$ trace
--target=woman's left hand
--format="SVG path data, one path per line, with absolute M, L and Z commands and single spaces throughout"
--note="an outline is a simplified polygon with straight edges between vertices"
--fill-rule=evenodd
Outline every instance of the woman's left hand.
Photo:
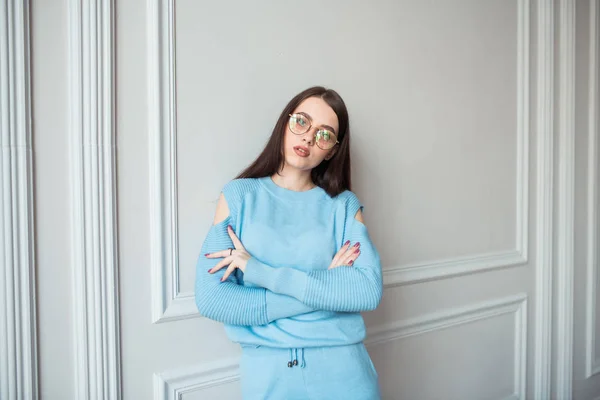
M 220 281 L 225 281 L 236 268 L 238 268 L 244 272 L 248 261 L 252 256 L 248 253 L 237 236 L 230 225 L 227 229 L 229 235 L 231 238 L 234 245 L 234 249 L 229 249 L 213 253 L 208 253 L 204 255 L 208 258 L 225 258 L 207 272 L 212 274 L 227 266 L 229 266 Z

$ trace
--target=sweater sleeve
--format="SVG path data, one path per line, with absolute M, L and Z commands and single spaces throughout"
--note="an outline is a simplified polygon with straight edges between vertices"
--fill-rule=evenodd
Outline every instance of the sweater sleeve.
M 218 251 L 233 247 L 233 244 L 227 232 L 227 226 L 232 221 L 228 216 L 224 221 L 211 227 L 204 242 L 196 267 L 195 298 L 197 307 L 201 315 L 214 320 L 233 325 L 265 325 L 275 320 L 314 311 L 311 307 L 294 298 L 287 295 L 274 293 L 264 288 L 246 287 L 237 284 L 237 280 L 233 275 L 224 282 L 219 281 L 226 271 L 223 269 L 214 274 L 209 274 L 208 270 L 216 265 L 221 259 L 207 259 L 204 254 Z
M 366 226 L 354 218 L 356 214 L 362 207 L 355 195 L 351 191 L 345 203 L 345 214 L 344 231 L 342 243 L 349 239 L 353 243 L 360 242 L 361 253 L 352 266 L 344 266 L 331 269 L 322 269 L 306 272 L 287 267 L 274 268 L 252 257 L 248 262 L 244 276 L 245 281 L 250 282 L 274 292 L 291 296 L 316 309 L 343 312 L 358 312 L 372 310 L 379 305 L 383 292 L 383 287 L 380 257 L 369 236 Z

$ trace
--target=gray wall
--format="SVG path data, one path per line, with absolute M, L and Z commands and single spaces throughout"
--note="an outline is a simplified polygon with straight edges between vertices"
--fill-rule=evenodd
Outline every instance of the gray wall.
M 364 315 L 368 326 L 367 347 L 376 365 L 385 399 L 485 399 L 516 398 L 599 399 L 600 393 L 597 304 L 598 234 L 598 151 L 598 0 L 563 1 L 403 1 L 213 2 L 150 0 L 79 2 L 34 0 L 30 3 L 31 65 L 15 63 L 23 77 L 32 76 L 31 104 L 2 87 L 3 99 L 32 115 L 33 124 L 16 135 L 32 135 L 31 177 L 22 174 L 18 181 L 31 188 L 31 204 L 9 177 L 20 147 L 9 142 L 6 125 L 2 125 L 2 222 L 10 219 L 9 201 L 32 214 L 31 224 L 4 224 L 0 230 L 0 247 L 5 261 L 0 288 L 26 296 L 23 286 L 29 284 L 36 300 L 31 306 L 0 299 L 2 350 L 14 348 L 0 367 L 1 398 L 34 398 L 37 386 L 43 399 L 235 399 L 239 398 L 238 347 L 227 340 L 221 325 L 198 316 L 192 297 L 195 259 L 212 218 L 219 189 L 259 153 L 282 107 L 296 92 L 318 83 L 338 90 L 347 102 L 351 118 L 354 190 L 365 205 L 366 223 L 383 259 L 385 293 L 380 309 Z M 3 11 L 0 21 L 30 32 L 25 19 Z M 21 341 L 13 333 L 19 317 L 34 319 L 24 326 L 33 339 Z M 13 237 L 32 258 L 8 257 Z M 2 32 L 2 44 L 29 42 Z M 2 120 L 20 114 L 3 107 Z M 12 77 L 2 63 L 1 77 Z

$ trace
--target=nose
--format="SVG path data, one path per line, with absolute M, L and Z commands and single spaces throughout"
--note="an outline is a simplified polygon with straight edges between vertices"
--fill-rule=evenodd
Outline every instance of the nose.
M 308 145 L 314 145 L 315 143 L 316 129 L 311 129 L 303 135 L 303 142 L 304 140 L 307 144 Z

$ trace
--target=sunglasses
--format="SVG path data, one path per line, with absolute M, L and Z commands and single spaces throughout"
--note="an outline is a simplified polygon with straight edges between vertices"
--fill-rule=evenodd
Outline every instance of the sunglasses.
M 309 131 L 312 126 L 312 121 L 309 116 L 302 114 L 289 114 L 289 128 L 291 132 L 297 135 L 301 135 Z M 339 143 L 335 134 L 331 130 L 324 128 L 319 128 L 314 135 L 316 145 L 323 150 L 329 150 Z

